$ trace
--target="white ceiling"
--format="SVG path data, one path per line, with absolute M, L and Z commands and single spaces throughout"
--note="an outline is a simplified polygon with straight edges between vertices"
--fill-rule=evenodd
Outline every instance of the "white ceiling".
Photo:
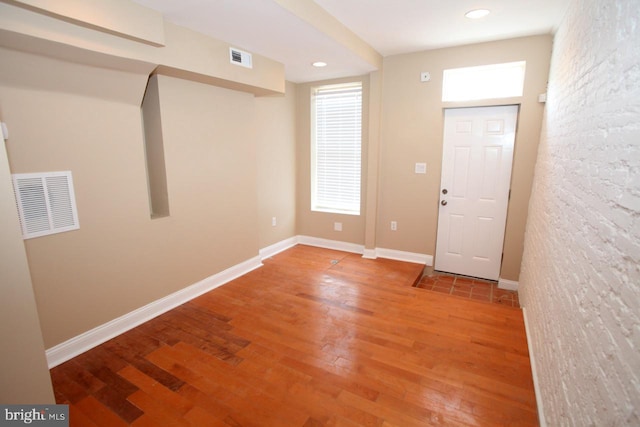
M 552 33 L 561 21 L 569 0 L 313 0 L 384 56 L 473 43 L 531 35 Z M 373 71 L 374 67 L 334 40 L 271 0 L 133 0 L 137 3 L 162 12 L 168 21 L 228 42 L 238 48 L 265 56 L 285 64 L 286 79 L 295 83 L 363 74 Z M 488 8 L 493 12 L 485 18 L 476 21 L 465 18 L 463 13 L 476 8 Z M 327 62 L 328 66 L 321 69 L 312 67 L 310 63 L 320 60 Z

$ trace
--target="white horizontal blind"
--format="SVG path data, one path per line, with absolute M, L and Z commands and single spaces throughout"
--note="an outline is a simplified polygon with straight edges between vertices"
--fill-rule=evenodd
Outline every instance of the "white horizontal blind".
M 311 210 L 360 215 L 361 175 L 361 139 L 362 117 L 362 83 L 355 83 L 346 85 L 323 86 L 315 90 L 312 102 L 312 205 Z
M 13 181 L 20 221 L 23 233 L 23 238 L 26 239 L 78 229 L 79 225 L 77 211 L 73 189 L 72 175 L 70 171 L 59 172 L 24 174 L 13 174 Z

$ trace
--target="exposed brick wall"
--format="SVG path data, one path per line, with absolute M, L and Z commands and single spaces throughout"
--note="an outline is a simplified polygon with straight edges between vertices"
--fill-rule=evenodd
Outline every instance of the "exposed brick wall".
M 640 17 L 640 0 L 572 0 L 564 20 L 555 37 L 545 116 L 530 204 L 520 285 L 520 296 L 526 311 L 546 422 L 550 426 L 640 426 Z

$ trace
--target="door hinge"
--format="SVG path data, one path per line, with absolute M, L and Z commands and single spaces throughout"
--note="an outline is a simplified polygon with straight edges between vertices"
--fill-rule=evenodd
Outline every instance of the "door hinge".
M 508 197 L 508 201 L 510 201 L 511 195 L 511 189 L 509 189 Z

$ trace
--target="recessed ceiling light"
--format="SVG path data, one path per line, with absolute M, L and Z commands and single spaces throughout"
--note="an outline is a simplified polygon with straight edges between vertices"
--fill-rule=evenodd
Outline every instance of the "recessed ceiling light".
M 327 66 L 327 64 L 326 62 L 318 61 L 311 64 L 313 65 L 313 66 L 318 68 Z
M 475 9 L 477 10 L 472 10 L 465 13 L 465 17 L 469 18 L 470 19 L 478 19 L 482 18 L 486 16 L 490 13 L 490 11 L 486 9 Z

